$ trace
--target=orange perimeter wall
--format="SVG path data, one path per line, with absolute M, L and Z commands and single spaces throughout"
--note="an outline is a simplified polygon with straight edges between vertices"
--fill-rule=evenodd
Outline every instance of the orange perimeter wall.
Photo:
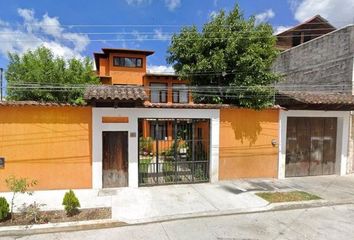
M 273 147 L 272 142 L 273 138 L 278 144 L 279 110 L 273 109 L 258 111 L 246 109 L 221 109 L 220 114 L 220 151 L 219 180 L 227 180 L 241 178 L 277 178 L 278 146 Z
M 0 191 L 7 191 L 5 180 L 10 175 L 38 180 L 38 185 L 33 189 L 50 190 L 48 189 L 91 188 L 91 177 L 92 151 L 91 146 L 92 112 L 90 107 L 55 107 L 33 106 L 2 106 L 0 109 L 0 156 L 5 158 L 5 168 L 0 169 Z

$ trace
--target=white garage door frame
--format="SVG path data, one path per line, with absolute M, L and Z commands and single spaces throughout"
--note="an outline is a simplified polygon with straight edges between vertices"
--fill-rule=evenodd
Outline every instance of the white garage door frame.
M 335 174 L 342 176 L 347 174 L 348 148 L 349 150 L 350 124 L 350 111 L 329 111 L 307 110 L 281 110 L 279 117 L 279 149 L 278 172 L 278 179 L 285 179 L 286 149 L 286 145 L 287 121 L 288 117 L 329 117 L 333 117 L 337 118 L 337 132 L 336 153 L 336 157 Z

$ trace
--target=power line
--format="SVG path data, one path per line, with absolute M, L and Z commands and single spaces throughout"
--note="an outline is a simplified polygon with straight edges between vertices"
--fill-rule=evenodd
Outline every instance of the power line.
M 155 34 L 158 29 L 154 29 L 154 31 L 145 32 L 141 32 L 134 30 L 127 32 L 128 31 L 108 32 L 75 32 L 75 34 L 84 35 L 101 35 L 99 34 L 106 35 L 111 35 L 115 34 L 120 35 L 133 35 L 142 34 L 146 35 Z M 333 28 L 315 28 L 313 29 L 308 29 L 292 30 L 294 32 L 319 31 L 333 30 Z M 4 32 L 0 32 L 0 34 L 10 34 L 8 35 L 24 34 L 21 32 L 13 32 L 15 31 L 6 32 L 2 31 Z M 246 31 L 244 30 L 240 31 L 236 30 L 235 33 L 240 33 L 247 34 L 255 32 L 255 31 Z M 220 33 L 220 31 L 207 31 L 197 32 L 200 33 Z M 162 32 L 160 33 L 167 34 L 171 34 L 180 33 L 178 32 Z M 270 31 L 258 31 L 260 30 L 256 31 L 256 32 L 261 33 L 267 33 Z M 38 30 L 38 32 L 46 32 L 43 30 Z
M 292 38 L 293 36 L 294 35 L 282 36 L 277 36 L 272 35 L 268 36 L 242 36 L 218 37 L 205 37 L 201 38 L 179 39 L 173 39 L 176 41 L 203 41 L 206 39 L 222 40 L 235 39 L 235 37 L 239 39 L 265 39 L 273 37 L 282 38 Z M 159 37 L 149 38 L 140 37 L 132 38 L 102 39 L 89 39 L 91 38 L 86 39 L 87 41 L 92 42 L 116 42 L 133 41 L 137 41 L 141 42 L 146 41 L 166 41 L 170 40 L 173 36 L 163 36 Z M 43 39 L 39 38 L 40 39 L 13 39 L 5 40 L 1 39 L 0 42 L 43 42 Z M 311 37 L 319 36 L 323 36 L 320 34 L 314 34 L 310 35 L 301 35 L 304 36 L 313 36 Z M 60 39 L 60 41 L 74 42 L 70 39 Z M 342 34 L 349 35 L 349 33 L 340 33 Z

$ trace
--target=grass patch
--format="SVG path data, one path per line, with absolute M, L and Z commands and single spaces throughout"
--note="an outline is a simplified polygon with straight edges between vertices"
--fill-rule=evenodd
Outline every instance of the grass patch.
M 290 192 L 264 192 L 256 193 L 256 195 L 262 198 L 271 203 L 287 202 L 298 201 L 302 201 L 317 200 L 321 199 L 321 198 L 315 195 L 306 192 L 300 191 L 292 191 Z

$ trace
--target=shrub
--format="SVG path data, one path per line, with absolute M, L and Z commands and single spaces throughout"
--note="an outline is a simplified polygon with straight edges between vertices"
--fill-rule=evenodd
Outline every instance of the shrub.
M 74 192 L 71 190 L 69 190 L 69 191 L 65 193 L 65 195 L 63 199 L 62 205 L 64 205 L 64 208 L 67 214 L 67 215 L 71 216 L 77 214 L 78 212 L 78 208 L 80 207 L 80 203 Z
M 36 202 L 33 203 L 29 205 L 28 206 L 25 202 L 19 209 L 22 214 L 28 219 L 29 219 L 31 223 L 43 223 L 47 222 L 47 220 L 41 213 L 41 208 L 47 205 L 45 204 L 40 204 Z
M 8 202 L 7 201 L 4 197 L 0 197 L 0 221 L 6 219 L 8 216 L 10 211 Z

